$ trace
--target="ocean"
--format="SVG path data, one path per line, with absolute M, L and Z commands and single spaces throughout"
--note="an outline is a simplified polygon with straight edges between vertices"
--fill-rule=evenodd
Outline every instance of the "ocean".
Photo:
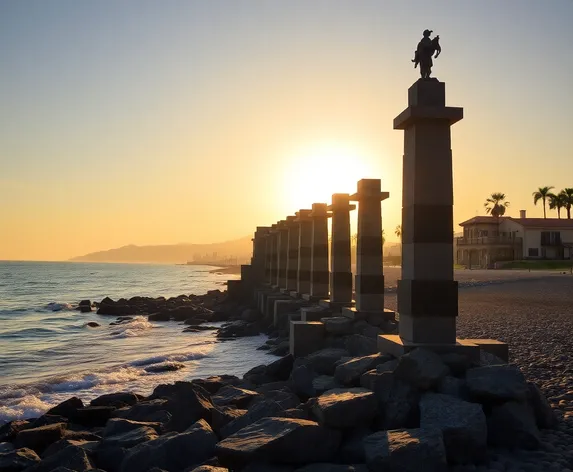
M 36 262 L 0 262 L 0 424 L 13 419 L 37 417 L 51 407 L 72 396 L 78 396 L 85 402 L 105 393 L 129 391 L 148 396 L 158 384 L 222 374 L 241 375 L 256 365 L 269 363 L 277 358 L 255 349 L 267 340 L 264 335 L 217 343 L 214 331 L 183 333 L 183 326 L 176 322 L 148 322 L 146 317 L 139 317 L 125 325 L 110 326 L 116 317 L 98 315 L 94 312 L 83 314 L 73 309 L 81 299 L 99 301 L 106 296 L 116 299 L 137 296 L 167 297 L 185 294 L 203 294 L 212 289 L 225 289 L 224 282 L 237 276 L 211 273 L 212 267 L 203 266 L 131 264 Z M 174 371 L 155 373 L 150 371 L 162 363 L 182 363 L 184 368 Z M 86 326 L 91 320 L 102 326 L 93 328 Z

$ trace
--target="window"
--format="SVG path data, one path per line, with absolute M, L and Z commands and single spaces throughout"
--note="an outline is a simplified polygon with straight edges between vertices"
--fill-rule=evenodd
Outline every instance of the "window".
M 528 251 L 528 256 L 531 257 L 538 257 L 539 255 L 539 249 L 537 248 L 529 248 Z
M 561 245 L 561 241 L 560 232 L 541 231 L 541 245 L 550 246 L 552 246 Z

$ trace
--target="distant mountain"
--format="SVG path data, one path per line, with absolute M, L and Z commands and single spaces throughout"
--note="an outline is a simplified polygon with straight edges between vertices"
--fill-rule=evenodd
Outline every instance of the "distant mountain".
M 118 248 L 90 253 L 85 255 L 72 258 L 71 261 L 82 262 L 119 262 L 142 263 L 184 263 L 200 259 L 206 262 L 215 260 L 220 261 L 226 258 L 236 258 L 240 261 L 251 257 L 252 249 L 251 235 L 239 239 L 225 242 L 206 244 L 185 244 L 142 246 L 130 245 Z

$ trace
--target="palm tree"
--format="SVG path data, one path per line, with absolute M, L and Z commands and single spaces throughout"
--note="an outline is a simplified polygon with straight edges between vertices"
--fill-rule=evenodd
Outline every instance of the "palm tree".
M 385 231 L 386 230 L 382 229 L 382 244 L 384 245 L 386 240 L 385 239 Z
M 491 194 L 486 200 L 484 204 L 485 210 L 486 208 L 486 213 L 491 214 L 492 216 L 497 218 L 504 215 L 506 209 L 510 204 L 509 202 L 505 201 L 506 195 L 500 192 L 496 192 Z
M 564 188 L 560 193 L 561 196 L 562 194 L 563 201 L 565 205 L 564 205 L 567 211 L 567 218 L 571 220 L 571 208 L 573 205 L 573 188 Z
M 402 230 L 401 225 L 397 225 L 395 229 L 395 234 L 400 240 L 402 236 Z
M 556 194 L 550 193 L 549 195 L 548 193 L 549 201 L 549 208 L 552 209 L 556 209 L 558 213 L 558 217 L 560 220 L 560 213 L 561 209 L 566 207 L 566 202 L 567 196 L 563 193 Z
M 543 204 L 544 216 L 545 219 L 546 217 L 546 201 L 548 198 L 550 194 L 550 189 L 551 191 L 554 187 L 552 186 L 544 186 L 546 187 L 541 187 L 536 191 L 532 194 L 534 198 L 534 204 L 536 205 L 539 200 L 542 200 Z

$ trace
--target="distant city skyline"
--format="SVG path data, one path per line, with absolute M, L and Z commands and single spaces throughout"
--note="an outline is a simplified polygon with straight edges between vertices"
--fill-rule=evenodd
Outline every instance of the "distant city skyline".
M 132 244 L 141 245 L 220 242 L 242 237 L 316 202 L 329 202 L 332 192 L 354 192 L 360 178 L 379 178 L 391 197 L 383 203 L 383 224 L 389 241 L 396 240 L 393 229 L 400 223 L 403 133 L 392 129 L 392 119 L 407 107 L 407 89 L 420 75 L 410 61 L 425 28 L 439 34 L 443 51 L 434 64 L 433 75 L 446 83 L 447 105 L 464 107 L 464 120 L 452 128 L 454 167 L 454 231 L 459 231 L 458 223 L 485 212 L 482 204 L 492 192 L 504 192 L 511 203 L 506 215 L 518 217 L 522 208 L 531 217 L 543 217 L 543 205 L 534 206 L 532 192 L 543 186 L 573 187 L 570 140 L 573 66 L 572 1 L 513 0 L 396 2 L 375 0 L 201 1 L 102 0 L 95 2 L 8 0 L 0 3 L 0 40 L 3 69 L 0 95 L 0 259 L 57 260 Z

